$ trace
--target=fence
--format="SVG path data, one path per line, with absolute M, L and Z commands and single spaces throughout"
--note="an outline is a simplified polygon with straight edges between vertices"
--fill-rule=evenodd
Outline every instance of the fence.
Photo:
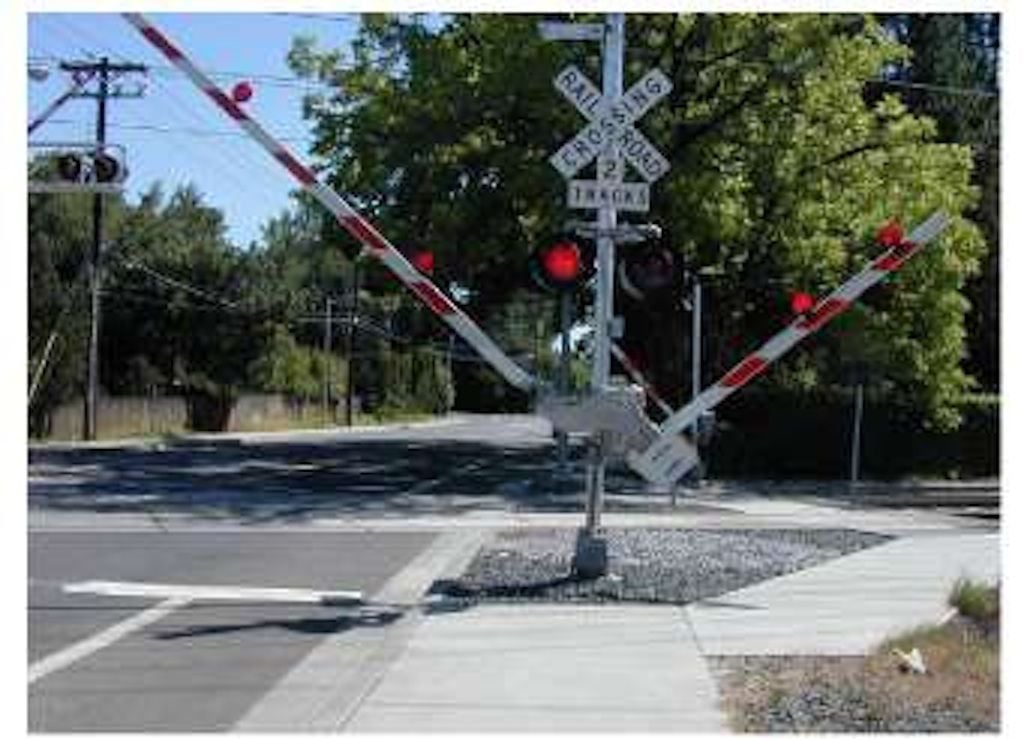
M 144 396 L 101 397 L 97 405 L 97 437 L 104 438 L 156 435 L 193 431 L 255 431 L 320 426 L 344 417 L 344 401 L 335 401 L 325 419 L 322 403 L 295 400 L 279 394 L 243 394 L 232 401 L 224 402 L 205 397 L 163 396 L 148 397 Z M 44 438 L 54 440 L 79 440 L 84 438 L 84 419 L 83 402 L 79 400 L 63 404 L 50 413 Z

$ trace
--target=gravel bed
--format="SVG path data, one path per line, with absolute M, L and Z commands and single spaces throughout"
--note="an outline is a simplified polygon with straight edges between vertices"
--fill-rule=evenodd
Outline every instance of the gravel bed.
M 748 656 L 744 657 L 709 657 L 708 661 L 731 714 L 734 729 L 742 732 L 765 733 L 836 733 L 847 732 L 870 733 L 987 733 L 999 731 L 999 721 L 980 717 L 967 702 L 954 697 L 923 702 L 910 699 L 893 686 L 865 674 L 863 657 Z M 903 676 L 893 680 L 921 679 Z
M 431 591 L 449 598 L 470 600 L 617 601 L 659 602 L 681 604 L 717 596 L 758 582 L 806 568 L 892 539 L 885 535 L 845 529 L 775 529 L 731 530 L 610 528 L 604 531 L 608 556 L 608 574 L 592 581 L 574 577 L 572 564 L 578 532 L 572 529 L 519 529 L 500 532 L 480 550 L 464 572 L 455 579 L 436 581 Z

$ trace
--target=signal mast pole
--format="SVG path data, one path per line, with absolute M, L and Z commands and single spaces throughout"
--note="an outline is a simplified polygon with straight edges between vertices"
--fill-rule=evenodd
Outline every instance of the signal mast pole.
M 612 205 L 605 205 L 598 210 L 597 260 L 598 264 L 595 301 L 595 343 L 593 363 L 592 389 L 599 394 L 608 386 L 610 378 L 610 334 L 614 313 L 615 242 L 613 234 L 617 224 L 617 209 Z M 606 15 L 604 39 L 602 45 L 602 92 L 605 100 L 618 100 L 623 91 L 624 13 L 610 13 Z M 604 501 L 605 471 L 607 462 L 606 439 L 600 433 L 588 467 L 586 534 L 591 540 L 597 535 Z M 602 167 L 599 160 L 599 177 L 603 176 Z

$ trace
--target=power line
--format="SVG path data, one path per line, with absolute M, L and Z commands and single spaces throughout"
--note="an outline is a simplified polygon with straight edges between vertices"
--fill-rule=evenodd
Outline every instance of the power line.
M 232 80 L 245 79 L 250 81 L 263 83 L 269 86 L 308 89 L 322 88 L 326 90 L 336 89 L 332 85 L 323 81 L 294 76 L 281 75 L 263 71 L 241 70 L 232 71 L 224 70 L 211 70 L 207 72 L 210 77 Z M 149 67 L 151 72 L 175 78 L 181 78 L 181 71 L 171 65 L 161 64 L 150 64 Z M 28 63 L 50 63 L 62 61 L 62 57 L 52 54 L 45 55 L 29 55 L 27 59 Z M 352 69 L 352 66 L 341 66 L 340 69 Z
M 302 314 L 292 317 L 280 314 L 280 309 L 248 307 L 236 301 L 232 301 L 174 277 L 169 276 L 131 258 L 117 255 L 117 259 L 128 267 L 137 269 L 166 285 L 179 289 L 208 301 L 212 305 L 201 306 L 189 303 L 186 307 L 194 310 L 221 311 L 249 317 L 260 317 L 269 318 L 289 325 L 321 323 L 325 320 L 323 315 Z M 354 329 L 371 333 L 392 342 L 410 346 L 417 346 L 433 354 L 447 357 L 450 353 L 447 344 L 440 346 L 433 342 L 422 342 L 410 337 L 402 336 L 381 325 L 371 315 L 355 316 L 353 321 L 343 316 L 334 317 L 330 323 L 337 325 L 349 325 Z M 462 356 L 453 353 L 453 361 L 487 363 L 484 359 L 475 354 Z M 148 297 L 134 299 L 167 305 L 170 302 Z M 133 290 L 124 286 L 119 286 L 121 292 Z
M 361 21 L 361 14 L 353 13 L 345 15 L 329 14 L 323 14 L 304 12 L 273 12 L 267 14 L 274 16 L 282 16 L 303 18 L 335 23 L 353 23 Z
M 200 128 L 184 126 L 161 126 L 153 124 L 127 124 L 109 123 L 108 127 L 125 130 L 144 131 L 203 137 L 215 137 L 240 138 L 249 139 L 247 134 L 225 129 Z M 312 136 L 296 137 L 278 136 L 278 140 L 290 143 L 310 143 L 314 140 Z M 64 118 L 55 118 L 47 120 L 49 124 L 64 125 L 79 125 L 80 121 Z

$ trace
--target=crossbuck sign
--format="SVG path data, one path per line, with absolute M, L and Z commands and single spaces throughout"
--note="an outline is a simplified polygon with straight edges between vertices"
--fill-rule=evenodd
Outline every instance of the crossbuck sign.
M 566 97 L 590 123 L 550 158 L 551 163 L 569 182 L 568 206 L 572 208 L 595 209 L 608 206 L 620 210 L 647 211 L 649 207 L 649 185 L 665 174 L 670 166 L 668 161 L 632 124 L 672 90 L 671 80 L 659 70 L 654 68 L 617 99 L 608 101 L 594 84 L 573 64 L 560 71 L 554 81 L 556 89 Z M 622 162 L 623 157 L 645 179 L 646 183 L 622 183 Z M 597 181 L 575 180 L 571 178 L 596 158 L 598 162 L 598 177 Z

